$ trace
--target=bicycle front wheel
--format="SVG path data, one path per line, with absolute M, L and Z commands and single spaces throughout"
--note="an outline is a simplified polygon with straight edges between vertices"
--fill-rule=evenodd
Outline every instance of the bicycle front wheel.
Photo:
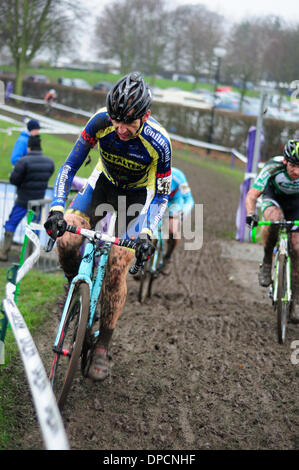
M 60 337 L 57 346 L 54 351 L 55 353 L 49 378 L 55 394 L 60 411 L 64 407 L 68 393 L 70 389 L 73 379 L 78 367 L 78 363 L 80 356 L 85 335 L 89 312 L 89 302 L 90 296 L 89 291 L 89 287 L 86 283 L 82 283 L 75 286 L 67 312 L 65 318 Z
M 277 283 L 277 303 L 276 307 L 277 313 L 277 333 L 278 341 L 281 345 L 285 342 L 286 336 L 286 332 L 288 312 L 289 304 L 287 296 L 287 275 L 288 277 L 287 268 L 287 259 L 285 255 L 280 255 L 278 260 L 279 264 Z

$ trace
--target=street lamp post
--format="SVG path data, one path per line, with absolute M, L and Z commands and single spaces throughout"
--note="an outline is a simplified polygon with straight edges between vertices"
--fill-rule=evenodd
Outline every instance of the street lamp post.
M 211 113 L 210 126 L 208 138 L 208 143 L 212 144 L 213 140 L 214 121 L 214 117 L 216 101 L 217 95 L 216 94 L 217 86 L 220 80 L 220 72 L 221 62 L 222 58 L 226 55 L 226 49 L 222 47 L 216 47 L 212 50 L 217 59 L 217 64 L 215 78 L 214 93 L 213 100 L 213 104 L 211 109 Z M 208 155 L 210 153 L 210 149 L 208 147 L 207 151 Z

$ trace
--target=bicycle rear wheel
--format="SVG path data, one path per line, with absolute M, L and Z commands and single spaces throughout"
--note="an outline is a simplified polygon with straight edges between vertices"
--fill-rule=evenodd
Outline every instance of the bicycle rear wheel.
M 85 283 L 79 283 L 74 289 L 68 309 L 66 314 L 65 319 L 61 333 L 55 353 L 49 378 L 55 394 L 59 408 L 62 409 L 66 401 L 67 395 L 70 389 L 73 379 L 78 367 L 78 363 L 80 356 L 85 335 L 89 312 L 89 301 L 90 297 L 89 290 L 89 286 Z
M 145 264 L 144 268 L 144 272 L 141 276 L 139 289 L 138 298 L 138 299 L 140 303 L 144 303 L 147 298 L 150 297 L 151 293 L 151 289 L 153 280 L 152 265 L 152 259 Z
M 286 337 L 286 333 L 287 321 L 289 305 L 287 297 L 287 259 L 285 255 L 279 255 L 279 262 L 278 277 L 277 281 L 278 283 L 277 290 L 277 303 L 276 307 L 277 313 L 277 332 L 278 342 L 282 345 L 285 341 Z

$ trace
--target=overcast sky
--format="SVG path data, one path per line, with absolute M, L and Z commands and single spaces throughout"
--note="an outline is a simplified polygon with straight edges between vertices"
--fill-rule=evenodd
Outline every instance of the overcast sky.
M 239 20 L 247 16 L 258 15 L 265 15 L 272 14 L 280 16 L 287 20 L 299 22 L 299 15 L 298 0 L 168 0 L 169 4 L 172 8 L 179 5 L 194 4 L 202 4 L 211 10 L 218 12 L 229 18 Z M 94 16 L 99 12 L 108 4 L 112 4 L 111 0 L 83 0 L 80 4 L 91 6 Z
M 215 11 L 223 15 L 227 20 L 238 21 L 251 16 L 277 15 L 288 21 L 295 23 L 299 23 L 299 15 L 298 0 L 168 0 L 169 4 L 172 9 L 179 5 L 196 4 L 204 4 L 210 11 Z M 110 4 L 115 0 L 82 0 L 80 4 L 89 8 L 90 8 L 90 14 L 87 14 L 84 19 L 85 26 L 85 30 L 89 31 L 88 35 L 90 39 L 90 31 L 92 31 L 95 17 L 100 13 L 106 5 Z M 85 50 L 84 54 L 86 57 L 86 42 L 85 47 L 82 45 L 81 51 Z M 87 20 L 90 25 L 87 26 Z M 87 45 L 90 46 L 91 42 Z
M 172 0 L 171 4 L 175 5 L 192 4 L 202 4 L 211 10 L 224 15 L 224 16 L 233 20 L 238 20 L 243 19 L 248 16 L 267 15 L 271 14 L 283 17 L 284 19 L 292 21 L 299 22 L 299 17 L 298 0 L 221 0 L 223 1 L 215 0 Z

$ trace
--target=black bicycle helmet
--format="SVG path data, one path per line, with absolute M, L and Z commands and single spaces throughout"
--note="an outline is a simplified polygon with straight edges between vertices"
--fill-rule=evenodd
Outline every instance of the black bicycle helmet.
M 285 146 L 284 149 L 284 156 L 287 161 L 291 163 L 293 163 L 299 165 L 299 141 L 297 140 L 289 140 Z
M 119 80 L 111 89 L 107 94 L 106 105 L 108 113 L 111 119 L 128 123 L 142 117 L 151 106 L 152 100 L 151 92 L 148 86 L 139 72 L 132 72 Z M 128 113 L 132 110 L 134 111 L 128 116 Z

